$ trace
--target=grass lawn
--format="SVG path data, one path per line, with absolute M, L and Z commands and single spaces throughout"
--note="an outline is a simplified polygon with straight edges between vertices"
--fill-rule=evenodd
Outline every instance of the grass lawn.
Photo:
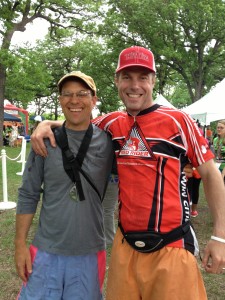
M 0 300 L 15 300 L 21 285 L 21 282 L 16 273 L 14 265 L 14 245 L 15 219 L 15 209 L 0 211 L 0 288 Z M 21 172 L 21 163 L 18 163 L 17 160 L 10 160 L 15 158 L 20 154 L 21 148 L 16 148 L 4 147 L 6 154 L 10 159 L 7 158 L 7 172 L 8 194 L 8 201 L 16 202 L 17 198 L 17 190 L 20 185 L 22 177 L 16 174 L 17 172 Z M 199 216 L 193 219 L 192 220 L 196 231 L 200 246 L 200 250 L 202 254 L 207 241 L 210 237 L 212 229 L 212 222 L 206 202 L 201 188 L 199 207 Z M 202 271 L 206 287 L 209 300 L 225 300 L 225 274 L 215 275 L 208 274 Z M 2 180 L 2 160 L 0 160 L 0 201 L 3 201 Z M 33 225 L 29 234 L 29 240 L 31 240 L 38 220 L 38 213 L 34 220 Z M 27 144 L 27 155 L 29 151 L 30 144 Z M 108 259 L 110 256 L 110 248 L 108 251 Z M 198 300 L 196 299 L 189 299 L 192 300 Z M 185 278 L 184 280 L 184 286 L 185 284 Z

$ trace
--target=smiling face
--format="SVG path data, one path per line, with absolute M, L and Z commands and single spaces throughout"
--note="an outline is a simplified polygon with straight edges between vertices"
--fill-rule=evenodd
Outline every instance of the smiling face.
M 59 99 L 62 109 L 66 119 L 66 127 L 75 130 L 86 130 L 90 123 L 91 114 L 92 110 L 96 104 L 97 97 L 92 95 L 92 91 L 89 89 L 85 83 L 71 80 L 72 81 L 67 81 L 63 84 L 61 92 Z
M 127 111 L 132 115 L 137 115 L 141 111 L 152 106 L 153 103 L 152 98 L 152 94 L 155 83 L 155 74 L 148 71 L 148 69 L 141 67 L 130 67 L 120 71 L 115 80 L 115 83 L 118 89 L 119 95 L 123 102 L 126 107 Z
M 220 138 L 224 138 L 225 136 L 225 121 L 220 121 L 222 122 L 218 122 L 216 130 L 217 130 L 217 133 Z

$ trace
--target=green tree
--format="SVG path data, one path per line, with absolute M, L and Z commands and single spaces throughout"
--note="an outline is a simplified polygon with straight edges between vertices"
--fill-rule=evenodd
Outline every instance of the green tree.
M 8 68 L 13 67 L 14 59 L 10 50 L 11 41 L 13 36 L 16 31 L 24 32 L 26 29 L 26 25 L 38 18 L 46 19 L 50 25 L 50 34 L 52 37 L 61 35 L 58 28 L 70 28 L 76 31 L 90 33 L 89 30 L 94 27 L 91 24 L 95 23 L 95 19 L 96 13 L 101 5 L 101 1 L 96 1 L 84 0 L 75 2 L 68 0 L 57 0 L 53 1 L 51 0 L 47 1 L 39 0 L 21 0 L 19 1 L 3 0 L 0 3 L 0 34 L 1 38 L 0 51 L 0 147 L 2 144 L 2 138 L 4 111 L 4 102 L 6 85 L 7 71 Z
M 102 32 L 108 36 L 109 41 L 109 45 L 116 44 L 119 46 L 139 44 L 147 47 L 151 49 L 155 55 L 157 66 L 157 70 L 158 84 L 157 88 L 159 93 L 163 93 L 169 84 L 173 86 L 182 79 L 185 84 L 191 102 L 194 102 L 201 98 L 210 88 L 225 77 L 225 69 L 223 68 L 225 56 L 225 25 L 224 21 L 225 17 L 225 2 L 221 0 L 145 0 L 141 1 L 135 0 L 122 0 L 120 1 L 109 1 L 110 7 L 106 20 L 106 25 L 102 26 Z
M 41 114 L 46 108 L 51 110 L 56 120 L 60 109 L 58 98 L 57 82 L 63 75 L 74 70 L 80 70 L 88 74 L 93 77 L 97 85 L 99 101 L 101 102 L 100 111 L 104 113 L 118 109 L 121 105 L 117 95 L 117 91 L 114 85 L 114 74 L 116 66 L 114 59 L 103 44 L 100 43 L 96 37 L 94 41 L 90 38 L 78 39 L 70 37 L 71 42 L 67 43 L 68 35 L 65 35 L 65 41 L 47 38 L 45 41 L 39 42 L 37 46 L 33 49 L 20 49 L 17 59 L 18 71 L 15 76 L 15 66 L 8 76 L 7 83 L 7 90 L 11 91 L 10 100 L 16 97 L 20 99 L 27 93 L 26 101 L 22 100 L 23 106 L 26 107 L 29 102 L 33 101 L 38 109 L 37 114 Z M 15 84 L 22 77 L 21 84 Z
M 13 54 L 14 61 L 13 65 L 9 66 L 7 69 L 7 73 L 5 93 L 5 97 L 11 101 L 15 104 L 20 105 L 26 110 L 28 103 L 36 98 L 44 97 L 48 96 L 49 92 L 48 86 L 50 85 L 51 79 L 51 74 L 47 67 L 43 58 L 45 55 L 45 51 L 39 52 L 33 49 L 28 48 L 28 49 L 19 48 L 17 52 L 11 51 L 12 56 Z

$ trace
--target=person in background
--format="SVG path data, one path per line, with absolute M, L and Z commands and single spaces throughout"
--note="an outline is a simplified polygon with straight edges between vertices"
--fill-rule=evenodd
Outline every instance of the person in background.
M 39 119 L 35 119 L 35 121 L 34 125 L 32 129 L 32 134 L 33 132 L 42 121 L 42 119 L 38 118 Z
M 18 127 L 18 132 L 19 136 L 25 136 L 25 127 L 23 123 L 20 123 Z
M 194 167 L 192 177 L 189 177 L 187 183 L 188 192 L 190 197 L 191 209 L 191 217 L 196 217 L 198 216 L 197 205 L 198 207 L 199 196 L 199 192 L 201 180 L 201 178 L 198 172 Z
M 213 141 L 213 133 L 209 124 L 206 128 L 206 139 L 208 140 L 210 147 L 212 145 Z
M 67 171 L 69 165 L 64 165 L 65 152 L 58 146 L 54 148 L 50 147 L 49 140 L 44 141 L 49 150 L 47 159 L 36 155 L 32 148 L 27 161 L 22 184 L 19 190 L 16 219 L 15 252 L 15 262 L 18 274 L 24 283 L 17 300 L 70 300 L 74 299 L 87 300 L 102 300 L 103 282 L 106 264 L 105 238 L 104 233 L 102 204 L 101 202 L 112 166 L 113 155 L 111 139 L 106 133 L 90 123 L 91 112 L 97 100 L 95 83 L 92 78 L 76 70 L 62 77 L 58 83 L 60 104 L 66 120 L 62 128 L 64 135 L 64 145 L 68 139 L 69 148 L 83 171 L 76 173 L 73 168 L 72 180 Z M 27 246 L 28 233 L 43 192 L 43 196 L 38 227 L 34 238 L 28 250 Z
M 216 159 L 216 163 L 221 173 L 223 180 L 225 180 L 225 120 L 221 120 L 219 121 L 218 121 L 216 129 L 217 136 L 213 139 L 213 145 L 215 153 Z
M 127 113 L 117 112 L 109 113 L 94 120 L 94 124 L 107 131 L 112 137 L 116 156 L 119 180 L 119 225 L 113 242 L 107 284 L 106 300 L 141 300 L 177 299 L 188 300 L 192 299 L 206 300 L 207 296 L 201 274 L 194 256 L 198 253 L 197 240 L 194 232 L 190 225 L 190 204 L 188 200 L 184 167 L 189 161 L 197 169 L 202 179 L 206 196 L 213 218 L 214 225 L 213 234 L 205 249 L 202 265 L 207 272 L 220 274 L 225 266 L 225 189 L 220 175 L 213 161 L 214 156 L 194 120 L 182 111 L 153 104 L 153 91 L 156 80 L 156 71 L 153 53 L 144 47 L 134 46 L 124 49 L 120 54 L 116 71 L 115 82 L 120 97 L 125 105 Z M 51 144 L 55 146 L 54 137 L 51 132 L 50 124 L 57 126 L 57 122 L 53 123 L 47 122 L 36 129 L 33 139 L 36 151 L 45 156 L 48 154 L 43 142 L 43 137 L 49 137 Z
M 3 125 L 3 145 L 5 146 L 9 145 L 9 141 L 10 131 L 8 126 Z
M 16 146 L 15 145 L 15 143 L 18 137 L 18 129 L 17 124 L 18 123 L 14 122 L 12 124 L 12 129 L 10 133 L 9 140 L 9 145 L 12 147 Z

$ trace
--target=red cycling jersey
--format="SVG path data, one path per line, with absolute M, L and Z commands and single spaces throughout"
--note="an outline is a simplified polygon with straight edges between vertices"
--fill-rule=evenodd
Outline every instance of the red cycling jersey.
M 119 179 L 119 192 L 120 210 L 119 217 L 124 231 L 139 231 L 152 230 L 165 233 L 181 225 L 190 218 L 189 201 L 186 185 L 186 177 L 183 170 L 185 165 L 190 161 L 195 168 L 214 157 L 210 150 L 207 141 L 202 135 L 196 123 L 188 115 L 181 111 L 155 104 L 151 107 L 141 112 L 136 117 L 122 112 L 116 112 L 110 113 L 93 120 L 93 123 L 111 134 L 115 149 Z M 183 239 L 170 244 L 170 246 L 179 247 L 183 247 L 194 253 L 196 239 L 192 229 L 191 233 Z

